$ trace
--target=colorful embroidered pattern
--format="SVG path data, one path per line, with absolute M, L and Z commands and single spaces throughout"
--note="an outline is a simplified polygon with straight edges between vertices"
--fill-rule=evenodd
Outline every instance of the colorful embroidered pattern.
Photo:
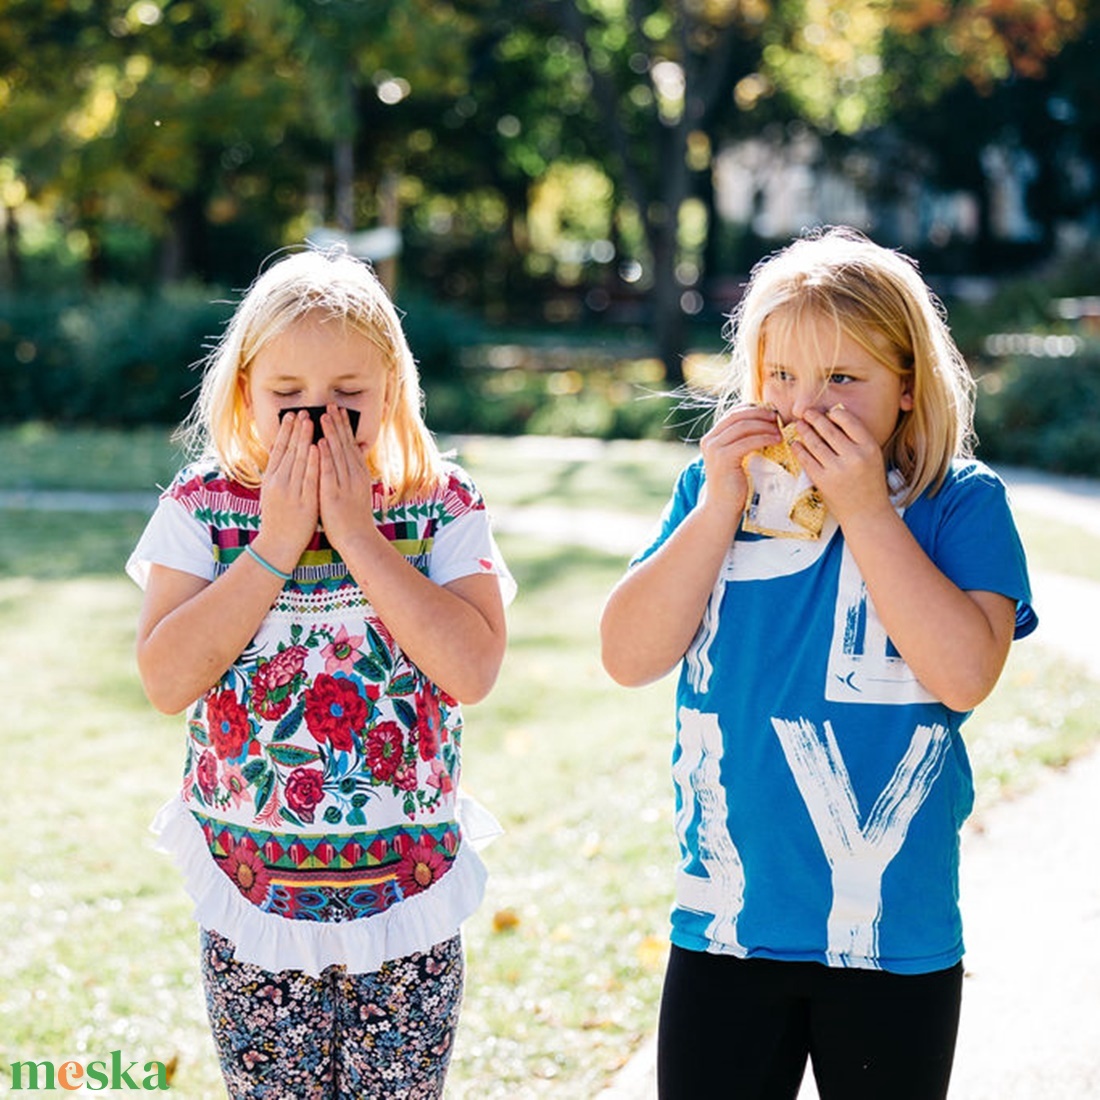
M 217 685 L 192 707 L 182 797 L 203 827 L 214 859 L 246 898 L 260 908 L 295 919 L 341 921 L 380 912 L 409 895 L 427 889 L 451 868 L 461 841 L 455 818 L 462 721 L 459 706 L 408 660 L 320 529 L 251 642 Z M 218 572 L 225 571 L 259 530 L 259 494 L 209 470 L 182 474 L 167 494 L 208 530 Z M 382 486 L 374 486 L 375 523 L 412 564 L 427 574 L 434 541 L 446 524 L 484 505 L 457 469 L 442 488 L 430 497 L 385 508 Z
M 292 919 L 338 922 L 381 913 L 396 902 L 425 890 L 451 869 L 460 841 L 456 824 L 419 828 L 397 828 L 366 834 L 332 835 L 270 833 L 233 826 L 193 811 L 217 864 L 247 898 L 262 909 Z

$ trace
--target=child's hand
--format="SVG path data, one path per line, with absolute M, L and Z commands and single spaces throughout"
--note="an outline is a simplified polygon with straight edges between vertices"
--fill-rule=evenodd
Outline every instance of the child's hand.
M 318 492 L 319 480 L 319 456 L 312 442 L 313 425 L 307 413 L 284 417 L 280 424 L 261 482 L 261 526 L 254 544 L 258 553 L 281 570 L 291 571 L 316 531 L 319 514 Z
M 327 538 L 338 551 L 358 535 L 375 532 L 372 504 L 372 478 L 361 449 L 352 431 L 346 410 L 331 404 L 322 419 L 324 437 L 318 444 L 320 455 L 320 514 Z
M 741 405 L 732 409 L 701 439 L 700 446 L 706 472 L 705 505 L 725 509 L 737 521 L 744 510 L 748 488 L 748 483 L 742 464 L 747 455 L 781 439 L 776 413 L 768 408 L 755 405 Z
M 882 449 L 859 418 L 840 404 L 825 413 L 810 408 L 805 414 L 792 447 L 803 468 L 842 527 L 857 516 L 891 508 Z

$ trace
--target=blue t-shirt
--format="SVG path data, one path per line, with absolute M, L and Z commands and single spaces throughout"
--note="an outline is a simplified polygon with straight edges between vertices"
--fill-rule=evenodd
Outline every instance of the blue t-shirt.
M 952 966 L 964 953 L 958 901 L 959 831 L 973 804 L 972 772 L 959 730 L 967 715 L 949 709 L 923 688 L 887 637 L 837 523 L 830 515 L 818 541 L 762 537 L 739 531 L 725 561 L 698 632 L 682 663 L 677 696 L 677 738 L 673 756 L 677 832 L 681 853 L 672 918 L 672 941 L 685 949 L 907 973 L 929 972 Z M 1000 479 L 980 462 L 958 462 L 934 497 L 925 493 L 903 511 L 904 522 L 938 568 L 961 589 L 994 591 L 1017 602 L 1016 638 L 1035 629 L 1025 558 Z M 657 539 L 637 560 L 652 555 L 694 508 L 704 480 L 701 459 L 682 471 Z

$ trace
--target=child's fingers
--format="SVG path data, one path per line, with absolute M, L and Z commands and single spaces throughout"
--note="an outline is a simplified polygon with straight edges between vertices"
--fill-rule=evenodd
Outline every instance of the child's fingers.
M 268 456 L 268 470 L 279 466 L 290 449 L 296 428 L 295 415 L 286 415 L 280 419 L 277 433 Z
M 304 492 L 311 499 L 316 501 L 318 497 L 320 477 L 321 457 L 319 448 L 311 445 L 307 450 L 306 466 L 304 474 Z
M 347 414 L 342 407 L 330 404 L 322 418 L 322 424 L 327 450 L 333 459 L 334 467 L 341 476 L 345 476 L 350 467 L 349 452 L 356 449 Z
M 739 445 L 744 443 L 749 439 L 763 439 L 748 449 L 753 449 L 777 442 L 781 437 L 775 415 L 767 410 L 753 408 L 746 411 L 741 415 L 725 417 L 706 434 L 701 442 L 706 445 L 720 447 L 732 444 Z
M 308 413 L 299 413 L 295 415 L 296 422 L 293 426 L 290 441 L 288 445 L 289 468 L 288 472 L 293 486 L 300 489 L 303 484 L 313 451 L 313 425 Z
M 752 422 L 769 425 L 777 428 L 778 420 L 776 412 L 769 407 L 757 405 L 738 405 L 726 412 L 713 427 L 711 431 L 723 431 L 743 423 Z
M 821 457 L 828 457 L 820 448 L 825 447 L 830 451 L 838 454 L 854 445 L 859 448 L 875 444 L 862 421 L 842 406 L 836 406 L 827 414 L 814 410 L 807 410 L 798 434 L 799 439 L 810 452 Z
M 827 423 L 839 427 L 849 439 L 860 445 L 873 444 L 874 440 L 863 421 L 842 404 L 837 404 L 826 413 L 824 418 Z

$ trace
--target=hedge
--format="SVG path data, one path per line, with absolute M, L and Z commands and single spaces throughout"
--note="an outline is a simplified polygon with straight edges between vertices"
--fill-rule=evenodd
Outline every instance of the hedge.
M 0 296 L 0 424 L 31 421 L 123 427 L 178 423 L 190 408 L 199 378 L 195 366 L 221 331 L 233 308 L 229 296 L 206 285 L 177 285 L 149 292 L 113 286 L 85 295 Z M 420 362 L 431 427 L 440 431 L 590 435 L 608 438 L 672 437 L 685 433 L 684 416 L 671 399 L 659 395 L 660 381 L 637 374 L 650 360 L 603 350 L 597 356 L 577 349 L 574 368 L 562 369 L 560 348 L 549 359 L 522 370 L 468 365 L 479 357 L 469 349 L 490 345 L 494 334 L 478 321 L 426 298 L 404 299 L 406 333 Z M 1100 347 L 1093 341 L 1074 359 L 1009 359 L 980 376 L 977 412 L 980 457 L 995 462 L 1024 465 L 1056 472 L 1100 476 Z
M 980 457 L 991 462 L 1025 466 L 1057 473 L 1100 476 L 1100 347 L 1092 345 L 1085 353 L 1071 358 L 1015 358 L 979 379 L 976 422 Z

